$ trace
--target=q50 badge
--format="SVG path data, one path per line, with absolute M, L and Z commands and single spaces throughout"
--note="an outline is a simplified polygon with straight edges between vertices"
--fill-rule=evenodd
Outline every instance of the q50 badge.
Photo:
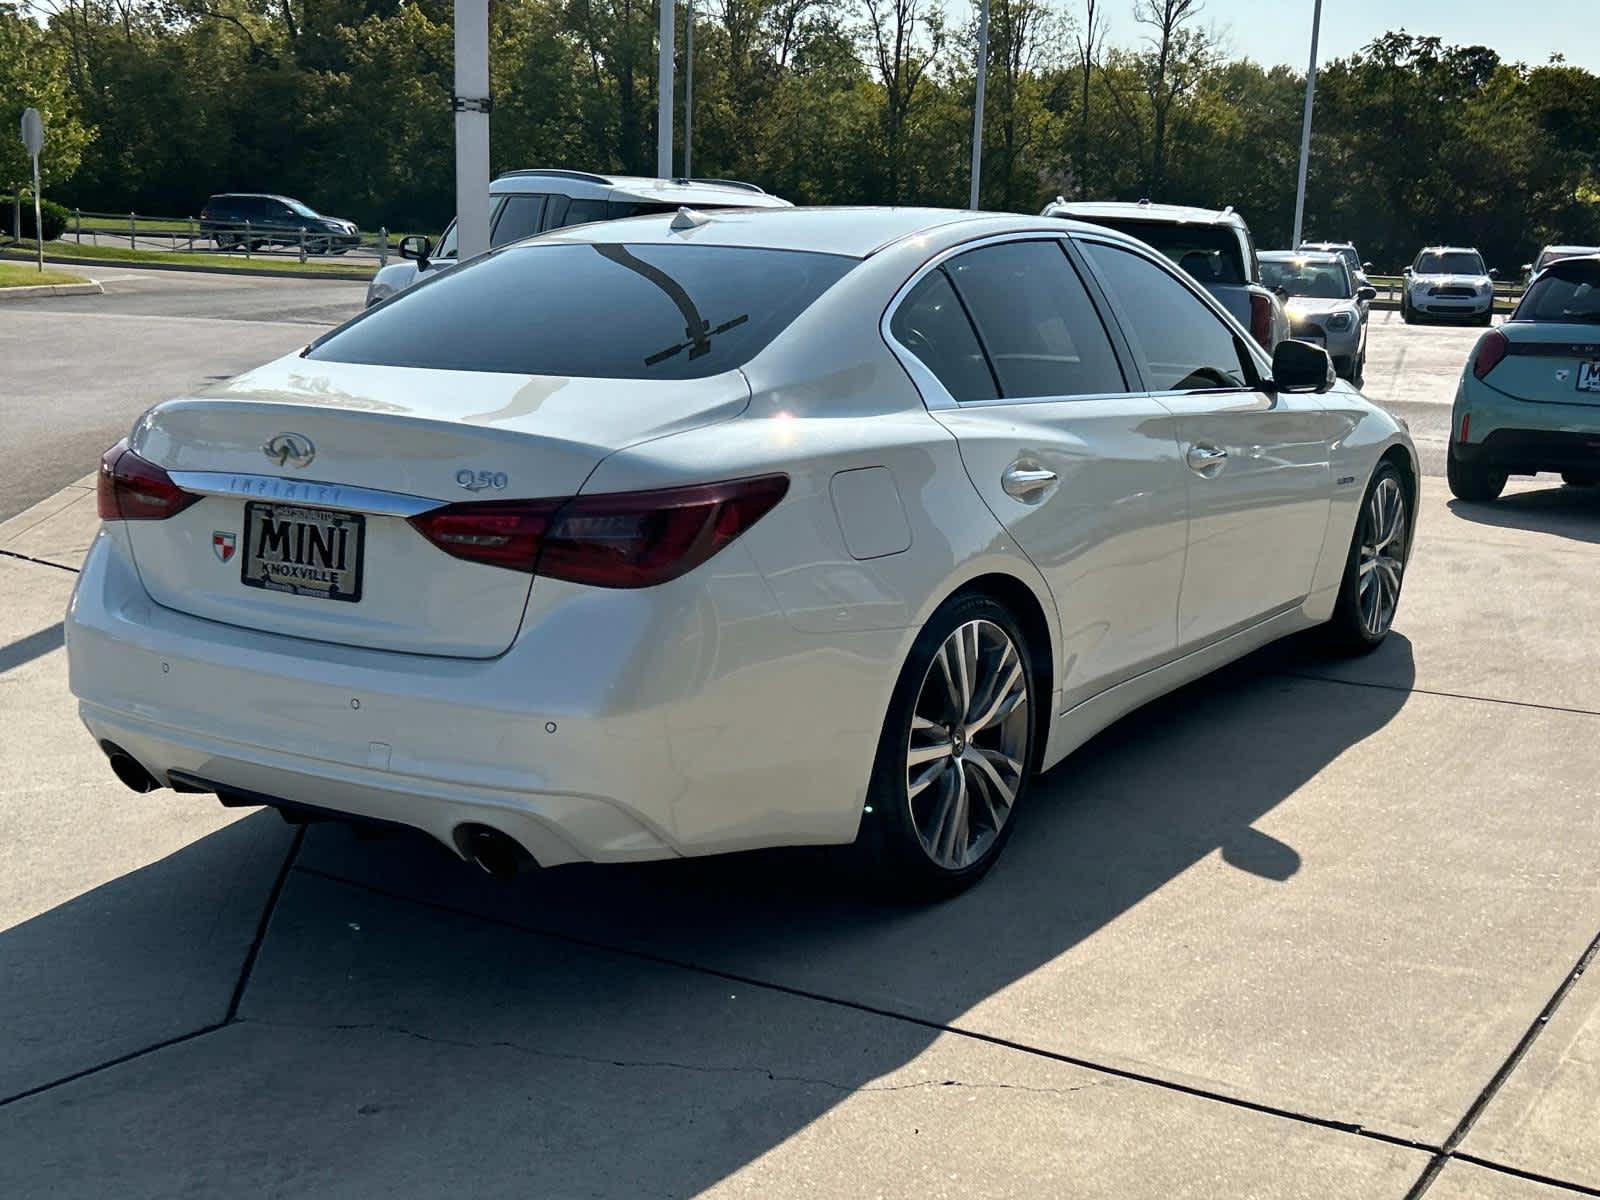
M 497 490 L 504 489 L 508 483 L 508 475 L 504 472 L 476 471 L 464 468 L 456 473 L 455 481 L 461 488 L 474 492 L 490 488 Z

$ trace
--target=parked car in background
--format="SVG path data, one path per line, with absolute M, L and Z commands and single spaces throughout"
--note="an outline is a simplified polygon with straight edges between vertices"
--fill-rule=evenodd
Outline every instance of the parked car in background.
M 530 169 L 508 172 L 490 184 L 490 249 L 550 230 L 579 224 L 675 210 L 683 206 L 706 211 L 730 207 L 761 208 L 792 207 L 789 202 L 769 194 L 755 184 L 721 179 L 673 180 L 601 174 L 559 169 Z M 456 265 L 456 225 L 452 220 L 435 247 L 425 237 L 405 238 L 400 249 L 403 260 L 381 267 L 370 282 L 365 303 L 370 307 L 409 287 L 426 276 Z
M 211 196 L 200 212 L 200 230 L 203 236 L 212 238 L 220 250 L 247 246 L 252 250 L 269 245 L 299 246 L 304 229 L 304 244 L 310 254 L 342 254 L 361 244 L 360 231 L 354 222 L 321 214 L 296 199 L 273 194 L 225 193 Z
M 1480 253 L 1474 248 L 1435 246 L 1421 250 L 1413 263 L 1405 269 L 1402 282 L 1401 315 L 1406 324 L 1424 318 L 1451 318 L 1489 325 L 1493 320 L 1494 281 L 1499 272 L 1487 268 Z
M 1144 243 L 1102 228 L 1038 217 L 906 208 L 718 212 L 593 223 L 502 247 L 370 310 L 281 360 L 147 412 L 101 464 L 97 536 L 65 616 L 71 685 L 85 722 L 124 782 L 278 807 L 294 820 L 332 813 L 413 825 L 494 874 L 576 861 L 634 862 L 791 844 L 859 844 L 877 880 L 914 895 L 945 894 L 975 882 L 1002 852 L 1032 778 L 1130 710 L 1292 631 L 1320 625 L 1345 652 L 1371 651 L 1391 630 L 1411 543 L 1418 463 L 1404 427 L 1335 377 L 1325 351 L 1286 339 L 1269 358 L 1207 292 Z
M 1262 283 L 1284 294 L 1293 337 L 1321 346 L 1328 351 L 1338 375 L 1360 386 L 1363 380 L 1368 334 L 1368 303 L 1377 296 L 1370 284 L 1358 283 L 1351 273 L 1346 258 L 1339 253 L 1309 253 L 1278 251 L 1259 254 Z
M 1135 203 L 1107 202 L 1069 202 L 1060 197 L 1043 209 L 1046 216 L 1067 217 L 1118 230 L 1146 242 L 1184 269 L 1213 295 L 1269 353 L 1290 334 L 1290 324 L 1281 299 L 1262 285 L 1255 247 L 1245 220 L 1230 207 L 1219 211 L 1139 201 Z
M 1358 288 L 1369 286 L 1368 272 L 1372 271 L 1372 263 L 1363 261 L 1353 244 L 1349 242 L 1305 242 L 1296 247 L 1298 253 L 1334 253 L 1339 255 L 1345 262 Z
M 1585 256 L 1600 253 L 1600 247 L 1569 245 L 1547 245 L 1539 253 L 1534 262 L 1522 265 L 1525 286 L 1532 281 L 1532 278 L 1549 265 L 1564 258 Z
M 1557 471 L 1569 485 L 1589 487 L 1600 483 L 1600 256 L 1562 258 L 1541 270 L 1508 320 L 1480 337 L 1461 378 L 1453 409 L 1447 468 L 1450 491 L 1462 500 L 1487 501 L 1499 497 L 1509 475 Z

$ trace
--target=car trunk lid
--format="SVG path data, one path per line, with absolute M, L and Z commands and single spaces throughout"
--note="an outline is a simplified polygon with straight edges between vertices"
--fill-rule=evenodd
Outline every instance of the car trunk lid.
M 1485 382 L 1500 391 L 1523 401 L 1600 407 L 1600 325 L 1582 323 L 1513 321 L 1498 327 L 1507 344 L 1505 356 L 1485 375 Z
M 427 541 L 406 518 L 444 503 L 574 496 L 603 457 L 629 444 L 732 418 L 748 404 L 748 387 L 739 371 L 688 381 L 591 379 L 414 369 L 317 361 L 291 356 L 195 397 L 159 405 L 140 421 L 129 442 L 135 451 L 205 498 L 164 521 L 130 521 L 126 527 L 138 571 L 153 600 L 177 611 L 259 630 L 379 649 L 463 657 L 493 657 L 515 638 L 532 580 L 527 573 L 454 558 Z

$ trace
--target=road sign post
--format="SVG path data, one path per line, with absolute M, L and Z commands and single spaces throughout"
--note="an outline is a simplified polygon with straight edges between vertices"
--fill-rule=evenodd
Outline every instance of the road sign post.
M 20 123 L 20 136 L 26 150 L 31 157 L 37 267 L 41 274 L 44 269 L 39 156 L 43 142 L 43 122 L 38 110 L 30 107 L 24 110 Z

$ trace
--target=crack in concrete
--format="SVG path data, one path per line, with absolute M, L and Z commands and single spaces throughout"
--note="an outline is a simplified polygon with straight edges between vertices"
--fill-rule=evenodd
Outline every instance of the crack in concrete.
M 943 1078 L 896 1084 L 847 1083 L 822 1077 L 783 1073 L 764 1066 L 718 1065 L 688 1063 L 667 1059 L 630 1059 L 541 1048 L 506 1039 L 481 1041 L 431 1034 L 399 1024 L 376 1022 L 303 1023 L 241 1017 L 237 1023 L 303 1031 L 346 1032 L 376 1032 L 454 1048 L 511 1050 L 537 1058 L 624 1069 L 651 1069 L 710 1074 L 745 1074 L 759 1076 L 776 1083 L 791 1083 L 820 1087 L 847 1094 L 898 1092 L 934 1088 L 959 1088 L 971 1090 L 1008 1090 L 1048 1095 L 1066 1095 L 1115 1082 L 1108 1079 L 1092 1080 L 1075 1086 L 1049 1087 L 1007 1082 L 982 1082 Z

